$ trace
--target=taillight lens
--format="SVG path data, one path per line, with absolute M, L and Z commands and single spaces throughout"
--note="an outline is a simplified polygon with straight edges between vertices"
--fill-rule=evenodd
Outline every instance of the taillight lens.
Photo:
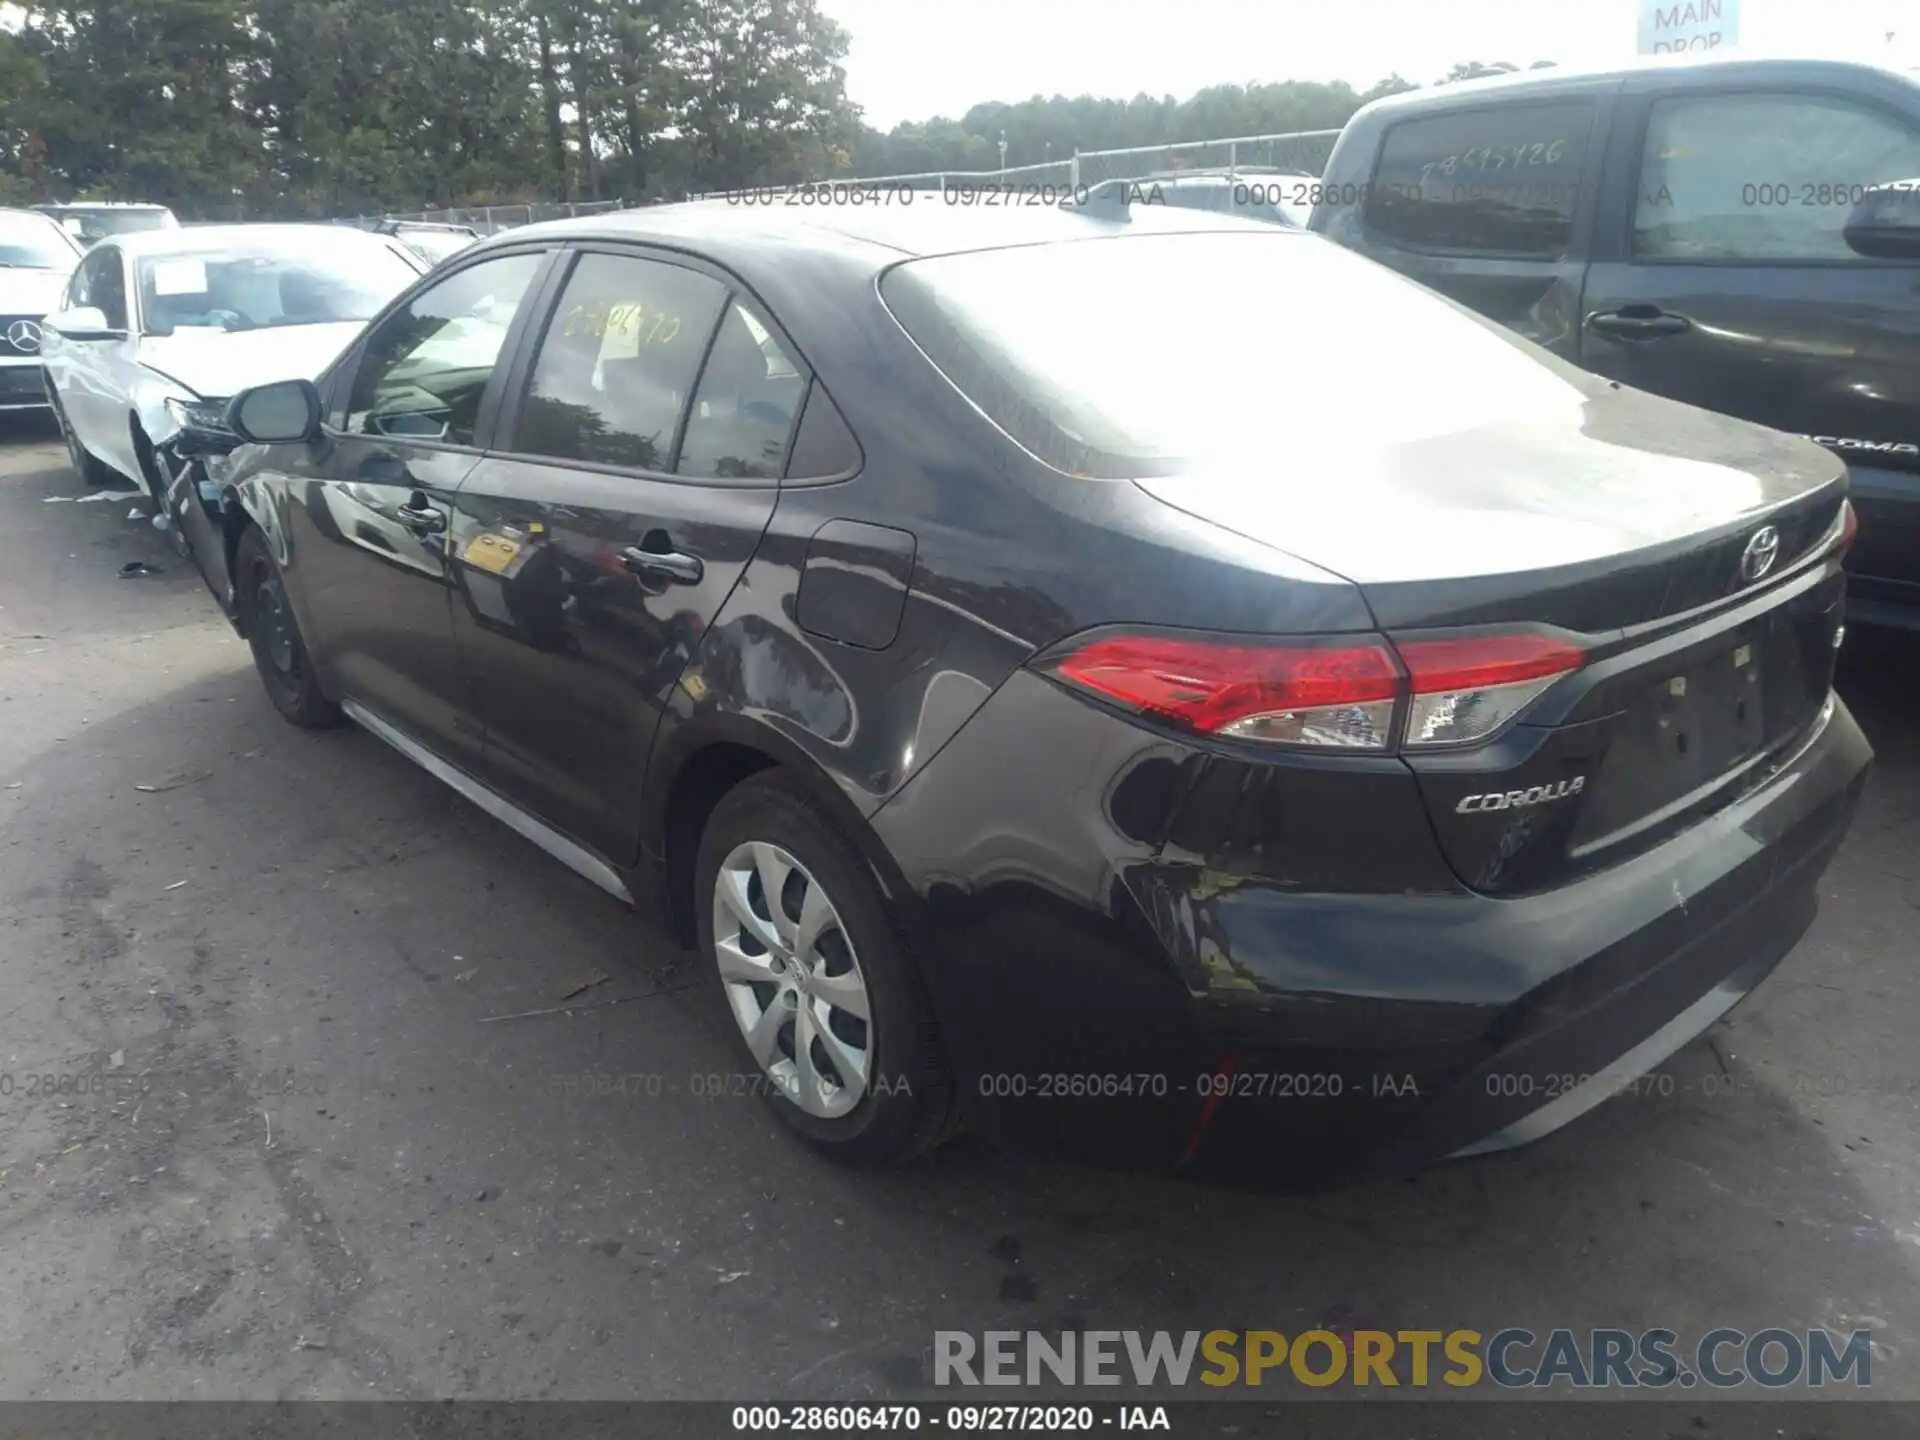
M 1583 664 L 1583 652 L 1565 642 L 1530 634 L 1501 634 L 1406 642 L 1394 647 L 1380 637 L 1360 637 L 1324 645 L 1246 642 L 1167 634 L 1104 632 L 1083 639 L 1040 661 L 1040 668 L 1068 684 L 1135 711 L 1200 733 L 1286 745 L 1383 751 L 1392 747 L 1395 709 L 1403 697 L 1409 699 L 1405 745 L 1415 748 L 1468 744 L 1493 735 L 1558 679 Z
M 1405 741 L 1409 748 L 1468 744 L 1492 735 L 1565 674 L 1579 668 L 1585 657 L 1579 648 L 1548 637 L 1523 633 L 1402 642 L 1396 646 L 1407 667 L 1413 693 Z
M 1394 707 L 1402 688 L 1398 667 L 1382 641 L 1332 646 L 1244 644 L 1165 635 L 1111 634 L 1091 639 L 1045 662 L 1043 667 L 1061 679 L 1137 711 L 1205 733 L 1231 738 L 1311 746 L 1384 750 L 1389 746 Z
M 1843 500 L 1841 520 L 1841 534 L 1838 546 L 1838 554 L 1843 559 L 1848 553 L 1857 535 L 1859 526 L 1856 512 L 1852 506 L 1850 500 Z

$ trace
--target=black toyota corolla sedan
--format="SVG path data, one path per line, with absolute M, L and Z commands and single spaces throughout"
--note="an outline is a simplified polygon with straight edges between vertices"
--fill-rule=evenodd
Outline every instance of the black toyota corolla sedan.
M 1841 463 L 1815 445 L 1597 380 L 1316 236 L 1175 209 L 976 208 L 902 203 L 786 211 L 698 203 L 512 230 L 455 256 L 398 301 L 320 378 L 243 391 L 177 501 L 183 527 L 282 714 L 303 727 L 352 719 L 612 895 L 662 915 L 703 960 L 715 1015 L 782 1120 L 828 1153 L 877 1162 L 925 1151 L 959 1124 L 1108 1160 L 1201 1167 L 1235 1154 L 1292 1177 L 1385 1173 L 1531 1140 L 1627 1087 L 1736 1004 L 1795 945 L 1860 794 L 1871 752 L 1831 687 L 1852 521 Z

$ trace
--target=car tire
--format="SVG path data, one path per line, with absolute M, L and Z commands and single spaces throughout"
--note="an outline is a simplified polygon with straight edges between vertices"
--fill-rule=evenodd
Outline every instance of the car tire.
M 817 1150 L 850 1163 L 880 1166 L 900 1163 L 930 1151 L 952 1134 L 956 1124 L 953 1088 L 944 1067 L 930 1005 L 906 936 L 853 843 L 821 805 L 791 777 L 774 770 L 749 778 L 721 799 L 703 830 L 695 872 L 700 948 L 711 970 L 728 1031 L 751 1066 L 756 1086 L 782 1122 Z M 772 915 L 764 876 L 778 877 L 781 924 Z
M 45 381 L 49 401 L 69 454 L 70 461 L 84 484 L 96 491 L 114 486 L 119 478 L 114 470 L 89 452 L 79 440 L 69 423 L 49 377 Z
M 156 514 L 168 516 L 170 524 L 172 519 L 167 501 L 166 486 L 158 453 L 136 418 L 131 426 L 136 458 L 140 468 L 142 484 L 154 502 Z
M 283 574 L 260 529 L 249 524 L 238 541 L 233 569 L 234 590 L 242 624 L 269 699 L 288 721 L 304 728 L 328 728 L 342 723 L 342 710 L 323 694 L 285 590 Z

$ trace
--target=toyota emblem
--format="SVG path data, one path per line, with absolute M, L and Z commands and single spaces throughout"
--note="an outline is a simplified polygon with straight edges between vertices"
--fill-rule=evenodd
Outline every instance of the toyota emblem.
M 1756 582 L 1770 572 L 1777 558 L 1780 546 L 1780 536 L 1776 527 L 1769 525 L 1761 528 L 1750 537 L 1741 556 L 1739 570 L 1742 580 L 1748 583 Z
M 11 323 L 6 330 L 6 337 L 11 345 L 18 351 L 24 353 L 37 353 L 41 346 L 43 335 L 40 324 L 28 319 L 19 319 Z

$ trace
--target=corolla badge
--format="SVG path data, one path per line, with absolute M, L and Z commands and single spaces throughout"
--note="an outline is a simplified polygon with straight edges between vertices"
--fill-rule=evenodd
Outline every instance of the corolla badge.
M 1741 556 L 1739 570 L 1741 579 L 1749 584 L 1760 580 L 1771 570 L 1779 554 L 1780 536 L 1776 527 L 1768 524 L 1756 531 L 1750 538 Z
M 37 353 L 41 346 L 43 335 L 40 325 L 32 320 L 20 319 L 11 323 L 6 329 L 6 338 L 15 349 L 23 353 Z
M 1457 804 L 1456 813 L 1469 813 L 1526 808 L 1574 796 L 1583 792 L 1587 778 L 1583 775 L 1551 784 L 1537 785 L 1521 790 L 1468 795 Z

